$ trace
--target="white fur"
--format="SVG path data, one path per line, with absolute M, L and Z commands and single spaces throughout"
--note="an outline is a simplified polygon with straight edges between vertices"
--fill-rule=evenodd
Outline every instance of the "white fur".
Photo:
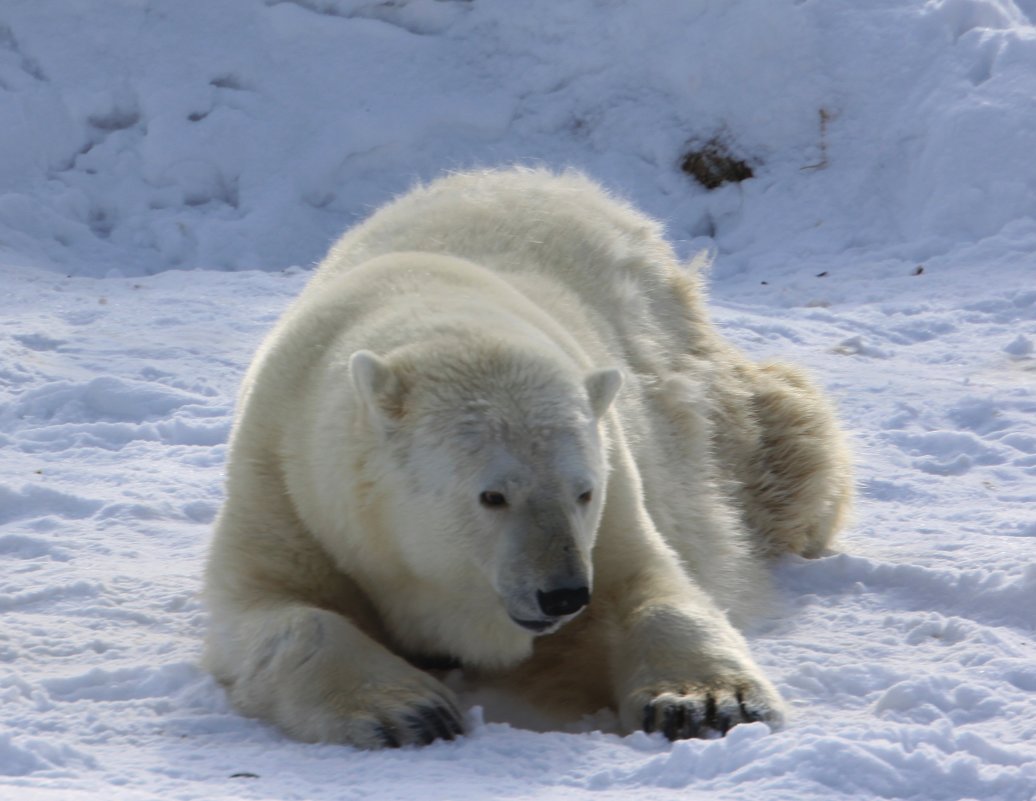
M 780 365 L 756 366 L 721 340 L 705 316 L 697 274 L 680 269 L 656 225 L 577 174 L 513 170 L 454 175 L 408 193 L 344 235 L 261 348 L 244 382 L 228 468 L 228 497 L 219 519 L 206 579 L 212 622 L 205 660 L 241 710 L 276 722 L 296 737 L 374 747 L 446 736 L 427 717 L 456 718 L 455 700 L 443 684 L 408 662 L 427 656 L 454 656 L 478 679 L 519 689 L 535 702 L 584 712 L 611 703 L 628 728 L 659 726 L 672 738 L 697 734 L 704 720 L 721 729 L 745 719 L 782 720 L 782 703 L 730 621 L 750 610 L 764 582 L 764 556 L 789 551 L 813 556 L 828 545 L 851 496 L 848 461 L 829 407 L 800 373 Z M 514 621 L 543 619 L 538 593 L 592 585 L 592 602 L 583 612 L 551 616 L 541 637 Z

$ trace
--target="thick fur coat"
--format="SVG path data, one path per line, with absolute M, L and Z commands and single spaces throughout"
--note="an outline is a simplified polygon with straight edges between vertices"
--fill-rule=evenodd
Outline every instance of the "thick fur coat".
M 300 739 L 379 747 L 454 737 L 464 729 L 456 698 L 425 664 L 453 659 L 475 680 L 517 690 L 533 702 L 581 713 L 612 705 L 626 729 L 660 730 L 673 740 L 758 719 L 779 725 L 785 708 L 735 628 L 765 585 L 766 558 L 788 552 L 812 556 L 826 548 L 845 514 L 851 494 L 849 460 L 829 404 L 801 373 L 787 366 L 754 364 L 721 339 L 705 314 L 698 270 L 680 266 L 657 225 L 578 174 L 511 170 L 452 175 L 400 197 L 343 236 L 261 347 L 245 379 L 229 456 L 227 498 L 219 518 L 205 581 L 212 623 L 204 658 L 242 712 L 272 721 Z

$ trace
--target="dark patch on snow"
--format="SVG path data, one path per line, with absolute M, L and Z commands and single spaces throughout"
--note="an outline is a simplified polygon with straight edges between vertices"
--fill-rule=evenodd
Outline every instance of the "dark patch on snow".
M 715 189 L 727 183 L 740 182 L 753 177 L 754 171 L 747 161 L 737 158 L 723 138 L 717 136 L 710 139 L 702 145 L 694 145 L 681 157 L 680 168 L 707 189 Z

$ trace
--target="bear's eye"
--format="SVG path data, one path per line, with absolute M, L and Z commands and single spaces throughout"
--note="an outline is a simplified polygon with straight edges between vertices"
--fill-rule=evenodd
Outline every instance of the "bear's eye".
M 507 505 L 507 499 L 502 493 L 494 491 L 485 491 L 480 494 L 479 500 L 484 507 L 495 508 L 503 507 Z
M 577 499 L 580 504 L 588 504 L 592 500 L 593 494 L 593 490 L 587 490 L 580 494 Z

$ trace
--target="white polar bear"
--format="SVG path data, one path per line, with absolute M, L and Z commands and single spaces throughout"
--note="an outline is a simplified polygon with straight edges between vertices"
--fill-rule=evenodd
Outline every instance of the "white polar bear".
M 456 698 L 427 666 L 436 660 L 456 660 L 474 680 L 522 692 L 531 702 L 577 713 L 612 706 L 625 726 L 684 738 L 754 720 L 780 723 L 783 704 L 734 627 L 765 583 L 765 556 L 788 552 L 814 556 L 829 544 L 852 495 L 849 461 L 830 407 L 802 375 L 784 366 L 753 364 L 720 338 L 705 315 L 696 270 L 680 269 L 658 226 L 578 174 L 507 170 L 453 175 L 408 193 L 344 235 L 259 350 L 244 383 L 229 457 L 227 499 L 219 517 L 205 582 L 212 622 L 204 659 L 241 711 L 277 723 L 296 738 L 372 748 L 453 738 L 464 729 Z

